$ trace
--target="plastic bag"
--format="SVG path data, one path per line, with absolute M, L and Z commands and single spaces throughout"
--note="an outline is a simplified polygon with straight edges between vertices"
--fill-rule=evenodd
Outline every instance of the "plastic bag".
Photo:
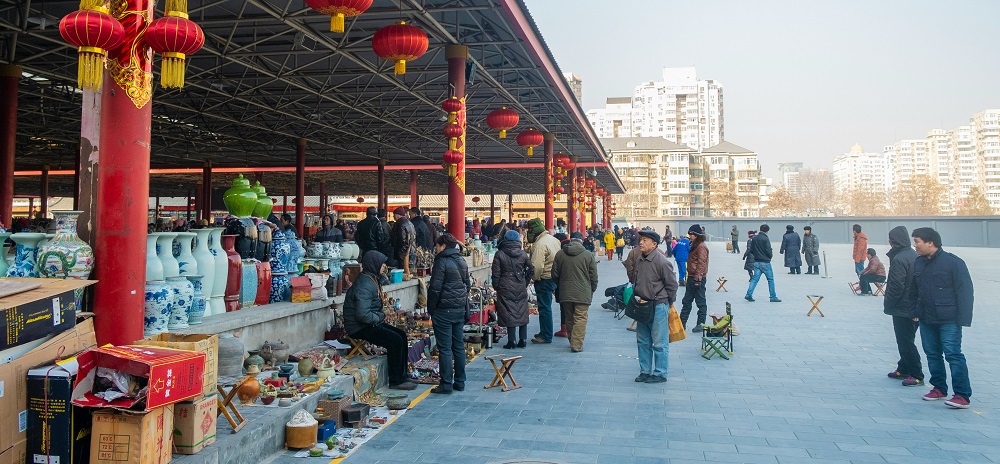
M 672 304 L 669 309 L 668 317 L 669 337 L 669 342 L 672 343 L 686 339 L 686 332 L 682 323 L 679 315 L 674 306 Z

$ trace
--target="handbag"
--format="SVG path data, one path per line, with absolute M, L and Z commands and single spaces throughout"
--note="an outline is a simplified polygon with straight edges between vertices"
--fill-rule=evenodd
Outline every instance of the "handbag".
M 675 307 L 672 304 L 669 309 L 668 317 L 669 337 L 669 343 L 686 339 L 686 333 L 680 317 Z
M 625 309 L 625 315 L 633 319 L 638 322 L 649 324 L 654 320 L 656 303 L 652 301 L 647 301 L 644 303 L 639 303 L 640 297 L 633 294 L 632 298 L 629 299 Z

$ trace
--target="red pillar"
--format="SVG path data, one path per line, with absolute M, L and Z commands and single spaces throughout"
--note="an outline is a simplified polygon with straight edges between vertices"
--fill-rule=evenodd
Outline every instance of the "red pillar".
M 76 156 L 76 162 L 74 168 L 74 177 L 73 200 L 73 209 L 78 211 L 80 207 L 81 187 L 81 170 L 82 156 L 80 151 L 78 149 Z
M 207 160 L 203 165 L 202 180 L 203 190 L 201 208 L 202 206 L 202 218 L 211 221 L 212 201 L 212 175 L 211 162 Z
M 193 200 L 194 200 L 194 218 L 196 222 L 201 221 L 203 213 L 203 208 L 202 203 L 204 199 L 204 193 L 205 191 L 203 183 L 199 181 L 196 184 Z
M 496 221 L 495 214 L 495 198 L 494 189 L 492 186 L 490 189 L 490 219 L 491 223 L 496 222 L 500 221 Z
M 465 143 L 466 136 L 464 135 L 458 141 L 457 150 L 463 153 L 462 159 L 457 166 L 456 175 L 448 179 L 448 231 L 461 242 L 465 239 L 465 203 L 466 181 Z M 465 76 L 466 62 L 468 55 L 468 47 L 461 45 L 448 45 L 445 52 L 448 63 L 448 69 L 449 83 L 456 97 L 464 102 L 466 81 Z M 466 112 L 464 106 L 458 116 L 459 123 L 462 127 L 464 134 L 466 129 Z
M 578 230 L 582 233 L 586 232 L 587 224 L 585 212 L 585 197 L 583 194 L 583 190 L 585 186 L 585 177 L 584 173 L 585 169 L 581 168 L 577 168 L 575 171 L 578 191 L 577 196 L 578 196 L 577 203 L 578 212 L 577 216 L 578 222 Z
M 591 209 L 591 225 L 594 226 L 598 225 L 597 218 L 597 197 L 591 188 L 590 199 L 592 204 Z
M 416 170 L 411 170 L 410 175 L 410 202 L 411 206 L 415 208 L 419 208 L 419 200 L 417 182 L 418 177 Z
M 287 214 L 288 208 L 287 209 L 288 201 L 288 196 L 286 192 L 283 196 L 282 207 L 282 214 Z
M 571 169 L 568 169 L 566 175 L 569 181 L 567 195 L 567 229 L 570 234 L 579 230 L 578 226 L 576 201 L 577 199 L 577 180 L 575 167 Z M 574 155 L 575 156 L 571 156 L 571 166 L 575 166 L 578 161 L 578 157 Z
M 325 189 L 325 181 L 321 180 L 319 184 L 319 194 L 320 216 L 327 214 L 327 201 Z
M 0 223 L 8 227 L 12 227 L 12 212 L 13 204 L 16 139 L 17 105 L 18 101 L 18 85 L 22 70 L 20 66 L 0 64 Z
M 380 209 L 384 209 L 388 210 L 385 179 L 385 169 L 386 161 L 382 159 L 378 160 L 377 177 L 377 207 Z
M 152 103 L 147 101 L 140 108 L 106 73 L 102 93 L 100 129 L 101 151 L 93 246 L 95 254 L 94 278 L 101 281 L 94 288 L 95 330 L 98 344 L 128 344 L 143 338 L 146 237 L 148 210 Z M 143 46 L 132 55 L 144 58 L 140 63 L 144 72 L 151 72 L 152 54 L 148 46 Z M 154 2 L 135 2 L 139 4 L 138 13 L 152 19 Z M 125 54 L 131 52 L 127 44 L 123 49 Z M 110 58 L 115 58 L 121 51 L 111 53 Z M 128 8 L 136 7 L 128 1 Z
M 305 213 L 304 209 L 305 201 L 305 157 L 306 139 L 300 138 L 297 142 L 296 190 L 296 212 L 295 223 L 299 238 L 305 238 L 305 224 L 304 219 Z
M 510 228 L 514 228 L 514 213 L 513 194 L 508 192 L 508 222 Z
M 543 144 L 544 152 L 544 172 L 545 194 L 545 208 L 544 225 L 547 230 L 553 230 L 555 226 L 554 217 L 554 200 L 553 181 L 554 149 L 555 133 L 546 132 L 543 134 L 544 140 Z
M 47 202 L 49 197 L 49 165 L 43 165 L 41 175 L 40 210 L 42 217 L 47 217 L 48 210 L 48 206 Z

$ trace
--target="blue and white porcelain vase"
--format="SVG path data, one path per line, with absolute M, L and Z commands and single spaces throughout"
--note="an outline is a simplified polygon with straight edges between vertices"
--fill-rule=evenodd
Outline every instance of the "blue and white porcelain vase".
M 275 231 L 272 236 L 271 258 L 272 268 L 272 274 L 279 272 L 287 272 L 288 268 L 288 263 L 291 252 L 291 245 L 282 231 Z
M 241 307 L 245 308 L 253 306 L 257 295 L 258 279 L 256 260 L 250 259 L 244 259 L 241 268 L 242 269 L 240 291 L 240 297 Z
M 189 327 L 188 320 L 194 294 L 194 285 L 184 276 L 167 277 L 167 283 L 173 290 L 174 299 L 168 323 L 168 330 L 184 329 Z
M 193 241 L 196 236 L 194 232 L 179 232 L 174 242 L 179 245 L 180 251 L 177 256 L 179 275 L 200 275 L 201 273 L 198 268 L 198 264 L 192 253 L 192 249 Z
M 188 315 L 188 324 L 193 325 L 202 323 L 202 319 L 205 314 L 207 305 L 207 299 L 204 294 L 203 289 L 203 276 L 199 275 L 186 275 L 185 277 L 190 281 L 193 287 L 193 291 L 191 308 Z
M 206 304 L 205 315 L 212 315 L 207 306 L 207 301 L 212 292 L 215 279 L 216 265 L 214 256 L 209 248 L 211 229 L 197 229 L 193 232 L 196 234 L 195 245 L 192 253 L 198 265 L 198 274 L 202 275 L 201 284 L 201 290 L 206 300 Z
M 269 298 L 269 303 L 287 302 L 291 300 L 291 285 L 289 275 L 285 272 L 276 273 L 272 272 L 272 283 Z
M 38 243 L 45 238 L 46 234 L 40 233 L 15 233 L 10 237 L 16 244 L 14 265 L 9 268 L 6 274 L 7 277 L 23 277 L 38 278 L 40 275 L 37 266 L 37 259 Z
M 164 270 L 164 277 L 169 278 L 179 275 L 179 264 L 172 252 L 174 240 L 177 236 L 177 232 L 163 232 L 158 234 L 156 249 Z
M 226 313 L 224 298 L 226 284 L 228 276 L 228 257 L 226 252 L 222 245 L 222 238 L 223 228 L 211 228 L 209 236 L 209 251 L 212 253 L 214 261 L 214 281 L 211 291 L 205 293 L 208 298 L 208 310 L 205 312 L 212 315 Z
M 173 288 L 162 280 L 152 280 L 146 282 L 145 287 L 144 310 L 144 327 L 143 334 L 145 338 L 161 333 L 167 332 L 169 320 L 173 308 L 174 296 Z
M 146 265 L 146 281 L 161 281 L 165 280 L 162 262 L 156 252 L 159 233 L 152 233 L 147 236 Z
M 0 276 L 5 276 L 9 268 L 9 265 L 6 259 L 8 249 L 6 245 L 6 239 L 10 237 L 11 233 L 7 231 L 0 229 Z

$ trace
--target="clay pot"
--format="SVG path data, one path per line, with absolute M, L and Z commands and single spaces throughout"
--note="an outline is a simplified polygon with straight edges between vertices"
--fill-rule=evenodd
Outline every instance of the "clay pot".
M 262 371 L 265 364 L 264 358 L 259 354 L 261 350 L 248 350 L 249 355 L 245 361 L 244 359 L 243 366 L 247 371 L 248 375 L 251 371 L 251 366 L 255 366 L 258 373 Z
M 255 375 L 248 375 L 245 382 L 238 389 L 237 394 L 242 405 L 253 405 L 260 396 L 261 385 Z
M 305 357 L 298 361 L 298 371 L 301 376 L 305 377 L 311 375 L 313 368 L 313 363 L 311 357 Z

